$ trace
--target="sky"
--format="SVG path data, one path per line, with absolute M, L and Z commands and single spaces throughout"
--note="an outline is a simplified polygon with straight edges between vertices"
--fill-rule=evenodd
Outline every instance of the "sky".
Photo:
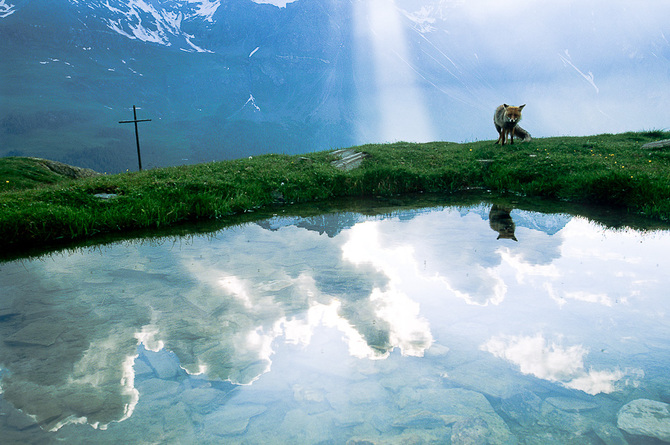
M 354 3 L 361 57 L 371 57 L 377 73 L 379 124 L 376 134 L 363 134 L 361 139 L 425 141 L 439 139 L 460 141 L 492 138 L 496 135 L 491 122 L 494 108 L 503 102 L 512 105 L 527 104 L 521 125 L 535 136 L 583 135 L 669 128 L 670 119 L 670 27 L 664 17 L 670 16 L 670 3 L 648 0 L 637 2 L 599 0 L 542 2 L 526 0 L 498 1 L 462 1 L 373 0 Z M 411 27 L 403 27 L 398 24 L 409 19 L 415 23 Z M 417 58 L 422 58 L 429 63 L 416 64 Z

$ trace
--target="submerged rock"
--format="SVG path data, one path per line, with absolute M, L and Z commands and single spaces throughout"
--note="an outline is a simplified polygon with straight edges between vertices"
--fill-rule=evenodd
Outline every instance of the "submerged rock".
M 593 429 L 593 423 L 591 419 L 576 412 L 567 411 L 556 407 L 557 406 L 546 399 L 541 406 L 541 415 L 539 421 L 539 425 L 548 425 L 565 432 L 579 436 L 588 434 Z M 553 401 L 557 404 L 562 404 L 555 400 Z
M 525 391 L 525 379 L 519 378 L 518 374 L 502 371 L 499 367 L 497 363 L 486 360 L 476 360 L 451 369 L 445 379 L 451 385 L 464 388 L 497 398 L 506 399 Z M 495 379 L 488 378 L 491 375 L 496 375 Z
M 54 345 L 60 336 L 66 329 L 62 320 L 50 317 L 46 317 L 27 325 L 4 340 L 6 344 L 13 346 L 39 346 L 46 347 Z
M 173 354 L 164 349 L 157 352 L 148 352 L 145 356 L 148 363 L 154 371 L 157 377 L 164 380 L 175 378 L 179 374 L 181 370 L 177 361 Z
M 216 389 L 209 387 L 201 387 L 199 388 L 191 388 L 184 390 L 181 396 L 181 400 L 195 412 L 204 413 L 208 413 L 216 409 L 219 404 L 219 398 L 223 397 L 224 393 Z
M 445 422 L 442 417 L 429 411 L 416 411 L 402 416 L 393 422 L 392 426 L 398 428 L 430 429 L 445 427 Z
M 606 445 L 629 445 L 622 433 L 612 424 L 600 424 L 594 425 L 593 431 L 598 437 Z
M 670 442 L 670 405 L 662 402 L 646 399 L 638 399 L 630 402 L 622 407 L 619 412 L 617 418 L 617 424 L 619 428 L 630 434 L 651 437 Z
M 261 405 L 224 405 L 223 408 L 204 417 L 205 431 L 207 434 L 219 436 L 237 435 L 245 432 L 251 419 L 265 412 L 267 408 Z
M 534 393 L 529 391 L 525 391 L 502 401 L 501 406 L 502 411 L 508 416 L 523 426 L 530 426 L 536 423 L 540 417 L 541 411 L 542 399 Z
M 472 417 L 455 423 L 452 428 L 451 443 L 453 445 L 480 445 L 494 443 L 498 442 L 491 442 L 490 428 L 486 421 L 480 417 Z
M 574 398 L 566 397 L 548 397 L 546 400 L 548 403 L 561 410 L 569 412 L 579 412 L 593 410 L 599 407 L 597 404 L 587 401 Z
M 429 412 L 439 415 L 445 425 L 453 423 L 452 429 L 458 424 L 458 434 L 451 438 L 458 437 L 459 443 L 477 443 L 470 440 L 481 436 L 486 438 L 487 442 L 480 443 L 515 444 L 517 441 L 502 418 L 496 412 L 483 394 L 473 391 L 458 388 L 446 389 L 427 388 L 410 392 L 405 395 L 415 399 L 407 404 L 407 409 L 418 410 L 422 412 Z M 428 422 L 428 417 L 424 414 L 421 418 Z

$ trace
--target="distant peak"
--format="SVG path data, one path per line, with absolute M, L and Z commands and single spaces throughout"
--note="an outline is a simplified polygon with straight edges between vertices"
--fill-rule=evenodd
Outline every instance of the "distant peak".
M 168 2 L 152 2 L 144 0 L 95 0 L 91 1 L 69 0 L 71 4 L 84 8 L 87 15 L 95 16 L 109 28 L 118 34 L 130 39 L 168 46 L 176 46 L 185 51 L 196 52 L 210 52 L 193 41 L 195 37 L 184 30 L 182 24 L 196 20 L 213 23 L 213 18 L 221 4 L 221 0 L 180 0 Z
M 6 0 L 0 0 L 0 18 L 4 18 L 7 17 L 12 14 L 16 11 L 15 6 L 15 5 L 7 3 Z

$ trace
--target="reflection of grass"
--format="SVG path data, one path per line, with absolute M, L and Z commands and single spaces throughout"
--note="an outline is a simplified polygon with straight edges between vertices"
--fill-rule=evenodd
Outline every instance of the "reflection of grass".
M 23 161 L 0 159 L 0 223 L 1 245 L 17 247 L 86 238 L 97 234 L 120 232 L 142 228 L 156 228 L 187 221 L 228 217 L 274 203 L 308 202 L 347 196 L 386 196 L 416 192 L 452 192 L 470 187 L 566 201 L 607 205 L 661 220 L 670 220 L 670 149 L 640 149 L 641 145 L 649 141 L 670 138 L 670 132 L 645 132 L 581 137 L 535 139 L 531 142 L 499 147 L 490 141 L 461 144 L 439 142 L 420 144 L 400 143 L 357 147 L 369 154 L 362 167 L 345 173 L 330 166 L 331 155 L 325 151 L 301 156 L 267 155 L 230 161 L 158 169 L 141 172 L 102 176 L 72 181 L 38 174 Z M 95 193 L 113 193 L 115 197 L 105 200 L 94 197 Z

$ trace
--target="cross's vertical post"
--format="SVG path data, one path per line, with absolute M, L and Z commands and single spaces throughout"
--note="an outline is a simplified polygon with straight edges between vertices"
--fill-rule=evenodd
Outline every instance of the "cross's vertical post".
M 133 120 L 125 121 L 119 121 L 119 123 L 134 123 L 136 140 L 137 148 L 139 171 L 142 171 L 142 164 L 141 159 L 140 146 L 138 128 L 138 122 L 144 122 L 151 121 L 151 119 L 143 119 L 137 120 L 136 107 L 137 106 L 133 105 Z

